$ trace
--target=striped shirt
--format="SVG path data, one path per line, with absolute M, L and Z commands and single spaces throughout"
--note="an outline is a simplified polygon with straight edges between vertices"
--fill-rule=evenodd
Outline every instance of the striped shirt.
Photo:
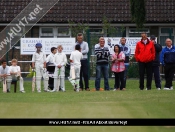
M 97 60 L 96 64 L 109 64 L 109 59 L 110 53 L 108 47 L 99 47 L 95 48 L 95 54 L 97 58 Z
M 111 69 L 113 72 L 121 72 L 125 70 L 125 65 L 123 60 L 122 62 L 115 60 L 117 61 L 113 62 Z M 120 53 L 117 57 L 115 53 L 112 55 L 112 58 L 122 59 L 125 60 L 125 54 L 122 52 L 120 52 Z

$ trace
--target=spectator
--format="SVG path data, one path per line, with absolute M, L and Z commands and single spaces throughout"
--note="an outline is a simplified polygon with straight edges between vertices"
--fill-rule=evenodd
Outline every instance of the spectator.
M 167 38 L 165 42 L 166 43 L 166 47 L 164 48 L 163 49 L 160 56 L 160 60 L 163 66 L 164 66 L 165 78 L 165 85 L 164 90 L 173 90 L 173 86 L 172 83 L 175 71 L 175 46 L 172 45 L 172 40 L 168 38 Z
M 109 85 L 108 81 L 109 75 L 108 76 L 109 66 L 109 59 L 110 53 L 108 48 L 106 47 L 104 47 L 105 41 L 103 37 L 102 37 L 99 39 L 100 47 L 97 47 L 95 50 L 95 55 L 97 56 L 96 69 L 96 76 L 95 85 L 96 91 L 99 91 L 100 89 L 101 71 L 104 77 L 104 86 L 106 91 L 109 91 Z
M 114 91 L 118 90 L 121 89 L 119 90 L 124 90 L 124 85 L 125 87 L 124 81 L 125 65 L 124 63 L 125 59 L 125 55 L 121 50 L 120 46 L 119 45 L 115 45 L 114 48 L 114 52 L 115 52 L 112 56 L 112 64 L 113 62 L 111 70 L 114 72 L 115 76 L 115 82 L 116 88 L 115 86 Z
M 81 51 L 83 55 L 83 59 L 82 57 L 81 62 L 80 79 L 80 91 L 82 91 L 84 89 L 83 80 L 82 78 L 84 78 L 85 88 L 86 91 L 90 91 L 89 86 L 88 70 L 88 54 L 89 50 L 88 43 L 84 41 L 83 40 L 83 35 L 82 33 L 78 33 L 77 36 L 77 40 L 76 45 L 79 44 L 81 48 Z
M 153 34 L 150 38 L 150 39 L 153 43 L 155 48 L 155 60 L 153 62 L 153 67 L 152 68 L 154 76 L 155 82 L 155 83 L 157 90 L 160 90 L 161 88 L 160 71 L 160 67 L 159 69 L 160 65 L 160 56 L 159 55 L 162 49 L 162 46 L 161 45 L 156 43 L 155 38 L 155 37 Z
M 124 64 L 125 64 L 124 77 L 124 88 L 123 88 L 125 91 L 126 85 L 127 73 L 129 66 L 129 57 L 131 54 L 131 48 L 130 47 L 126 45 L 126 40 L 123 36 L 120 40 L 121 45 L 120 49 L 121 47 L 121 51 L 123 51 L 125 55 L 125 59 Z
M 141 41 L 139 41 L 136 45 L 135 56 L 137 63 L 138 61 L 139 69 L 139 73 L 140 77 L 139 81 L 140 85 L 139 83 L 140 90 L 143 90 L 144 88 L 144 74 L 146 69 L 147 78 L 147 82 L 146 86 L 147 86 L 146 90 L 151 90 L 152 76 L 152 63 L 155 58 L 155 51 L 154 44 L 147 38 L 147 34 L 146 33 L 142 33 L 141 35 L 142 37 Z

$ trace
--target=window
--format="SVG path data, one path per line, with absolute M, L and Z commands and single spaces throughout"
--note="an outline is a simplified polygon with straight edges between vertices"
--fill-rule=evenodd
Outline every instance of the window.
M 54 29 L 51 27 L 44 27 L 40 28 L 40 37 L 43 38 L 53 38 L 54 36 Z
M 60 38 L 69 37 L 71 36 L 71 32 L 70 32 L 69 28 L 63 27 L 58 27 L 57 30 L 57 37 L 62 37 Z
M 165 46 L 165 41 L 167 38 L 171 38 L 173 43 L 174 43 L 174 38 L 175 40 L 174 35 L 174 31 L 175 33 L 174 28 L 170 27 L 161 27 L 159 30 L 159 43 L 163 46 Z
M 141 29 L 133 28 L 129 28 L 129 37 L 140 37 L 142 32 L 143 32 L 147 33 L 148 37 L 150 35 L 150 31 L 149 28 Z
M 58 38 L 56 37 L 65 38 L 72 36 L 70 35 L 71 33 L 69 29 L 70 28 L 62 27 L 40 27 L 40 38 Z

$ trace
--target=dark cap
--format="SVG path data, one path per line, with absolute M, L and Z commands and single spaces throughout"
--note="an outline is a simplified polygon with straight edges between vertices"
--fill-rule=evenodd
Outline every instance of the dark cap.
M 151 35 L 150 39 L 153 40 L 155 40 L 156 39 L 154 35 Z

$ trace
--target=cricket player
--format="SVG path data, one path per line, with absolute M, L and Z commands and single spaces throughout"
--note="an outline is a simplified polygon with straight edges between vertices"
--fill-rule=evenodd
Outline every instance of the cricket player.
M 24 88 L 23 82 L 23 78 L 21 77 L 21 73 L 20 66 L 17 65 L 17 60 L 16 59 L 12 59 L 11 64 L 13 64 L 9 67 L 9 71 L 12 78 L 12 80 L 19 80 L 20 82 L 20 91 L 21 93 L 25 93 Z
M 79 92 L 79 87 L 80 73 L 81 63 L 81 59 L 83 59 L 83 54 L 81 53 L 81 49 L 80 45 L 76 45 L 75 47 L 75 51 L 72 52 L 70 56 L 71 67 L 74 67 L 75 75 L 75 79 L 72 78 L 72 71 L 70 71 L 70 77 L 68 77 L 69 81 L 70 81 L 74 88 L 74 91 Z
M 57 48 L 56 47 L 52 47 L 51 50 L 51 54 L 47 56 L 46 61 L 47 70 L 49 77 L 48 86 L 52 91 L 54 87 L 54 80 L 53 75 L 54 77 L 55 66 L 53 60 L 54 62 L 54 57 L 57 52 Z
M 54 63 L 55 67 L 54 78 L 54 90 L 53 88 L 52 92 L 59 91 L 59 87 L 61 87 L 61 90 L 64 91 L 65 91 L 65 66 L 67 62 L 67 58 L 65 54 L 65 53 L 62 52 L 63 48 L 62 45 L 58 45 L 57 50 L 58 48 L 58 52 L 54 57 Z
M 36 85 L 38 93 L 42 92 L 41 91 L 41 79 L 43 76 L 44 82 L 44 90 L 45 92 L 49 92 L 48 87 L 48 82 L 49 78 L 46 70 L 46 55 L 41 51 L 42 45 L 41 43 L 37 43 L 36 45 L 36 49 L 37 49 L 35 53 L 33 54 L 32 61 L 32 69 L 35 69 L 36 71 Z
M 54 60 L 53 62 L 54 58 L 54 57 L 57 52 L 57 48 L 56 47 L 52 47 L 51 50 L 51 54 L 48 55 L 46 59 L 46 63 L 54 63 Z
M 7 92 L 10 92 L 11 83 L 12 81 L 12 77 L 10 76 L 9 67 L 8 65 L 7 67 L 7 63 L 6 60 L 3 59 L 1 62 L 0 71 L 0 82 L 4 80 L 3 79 L 7 78 L 6 79 L 7 85 Z

